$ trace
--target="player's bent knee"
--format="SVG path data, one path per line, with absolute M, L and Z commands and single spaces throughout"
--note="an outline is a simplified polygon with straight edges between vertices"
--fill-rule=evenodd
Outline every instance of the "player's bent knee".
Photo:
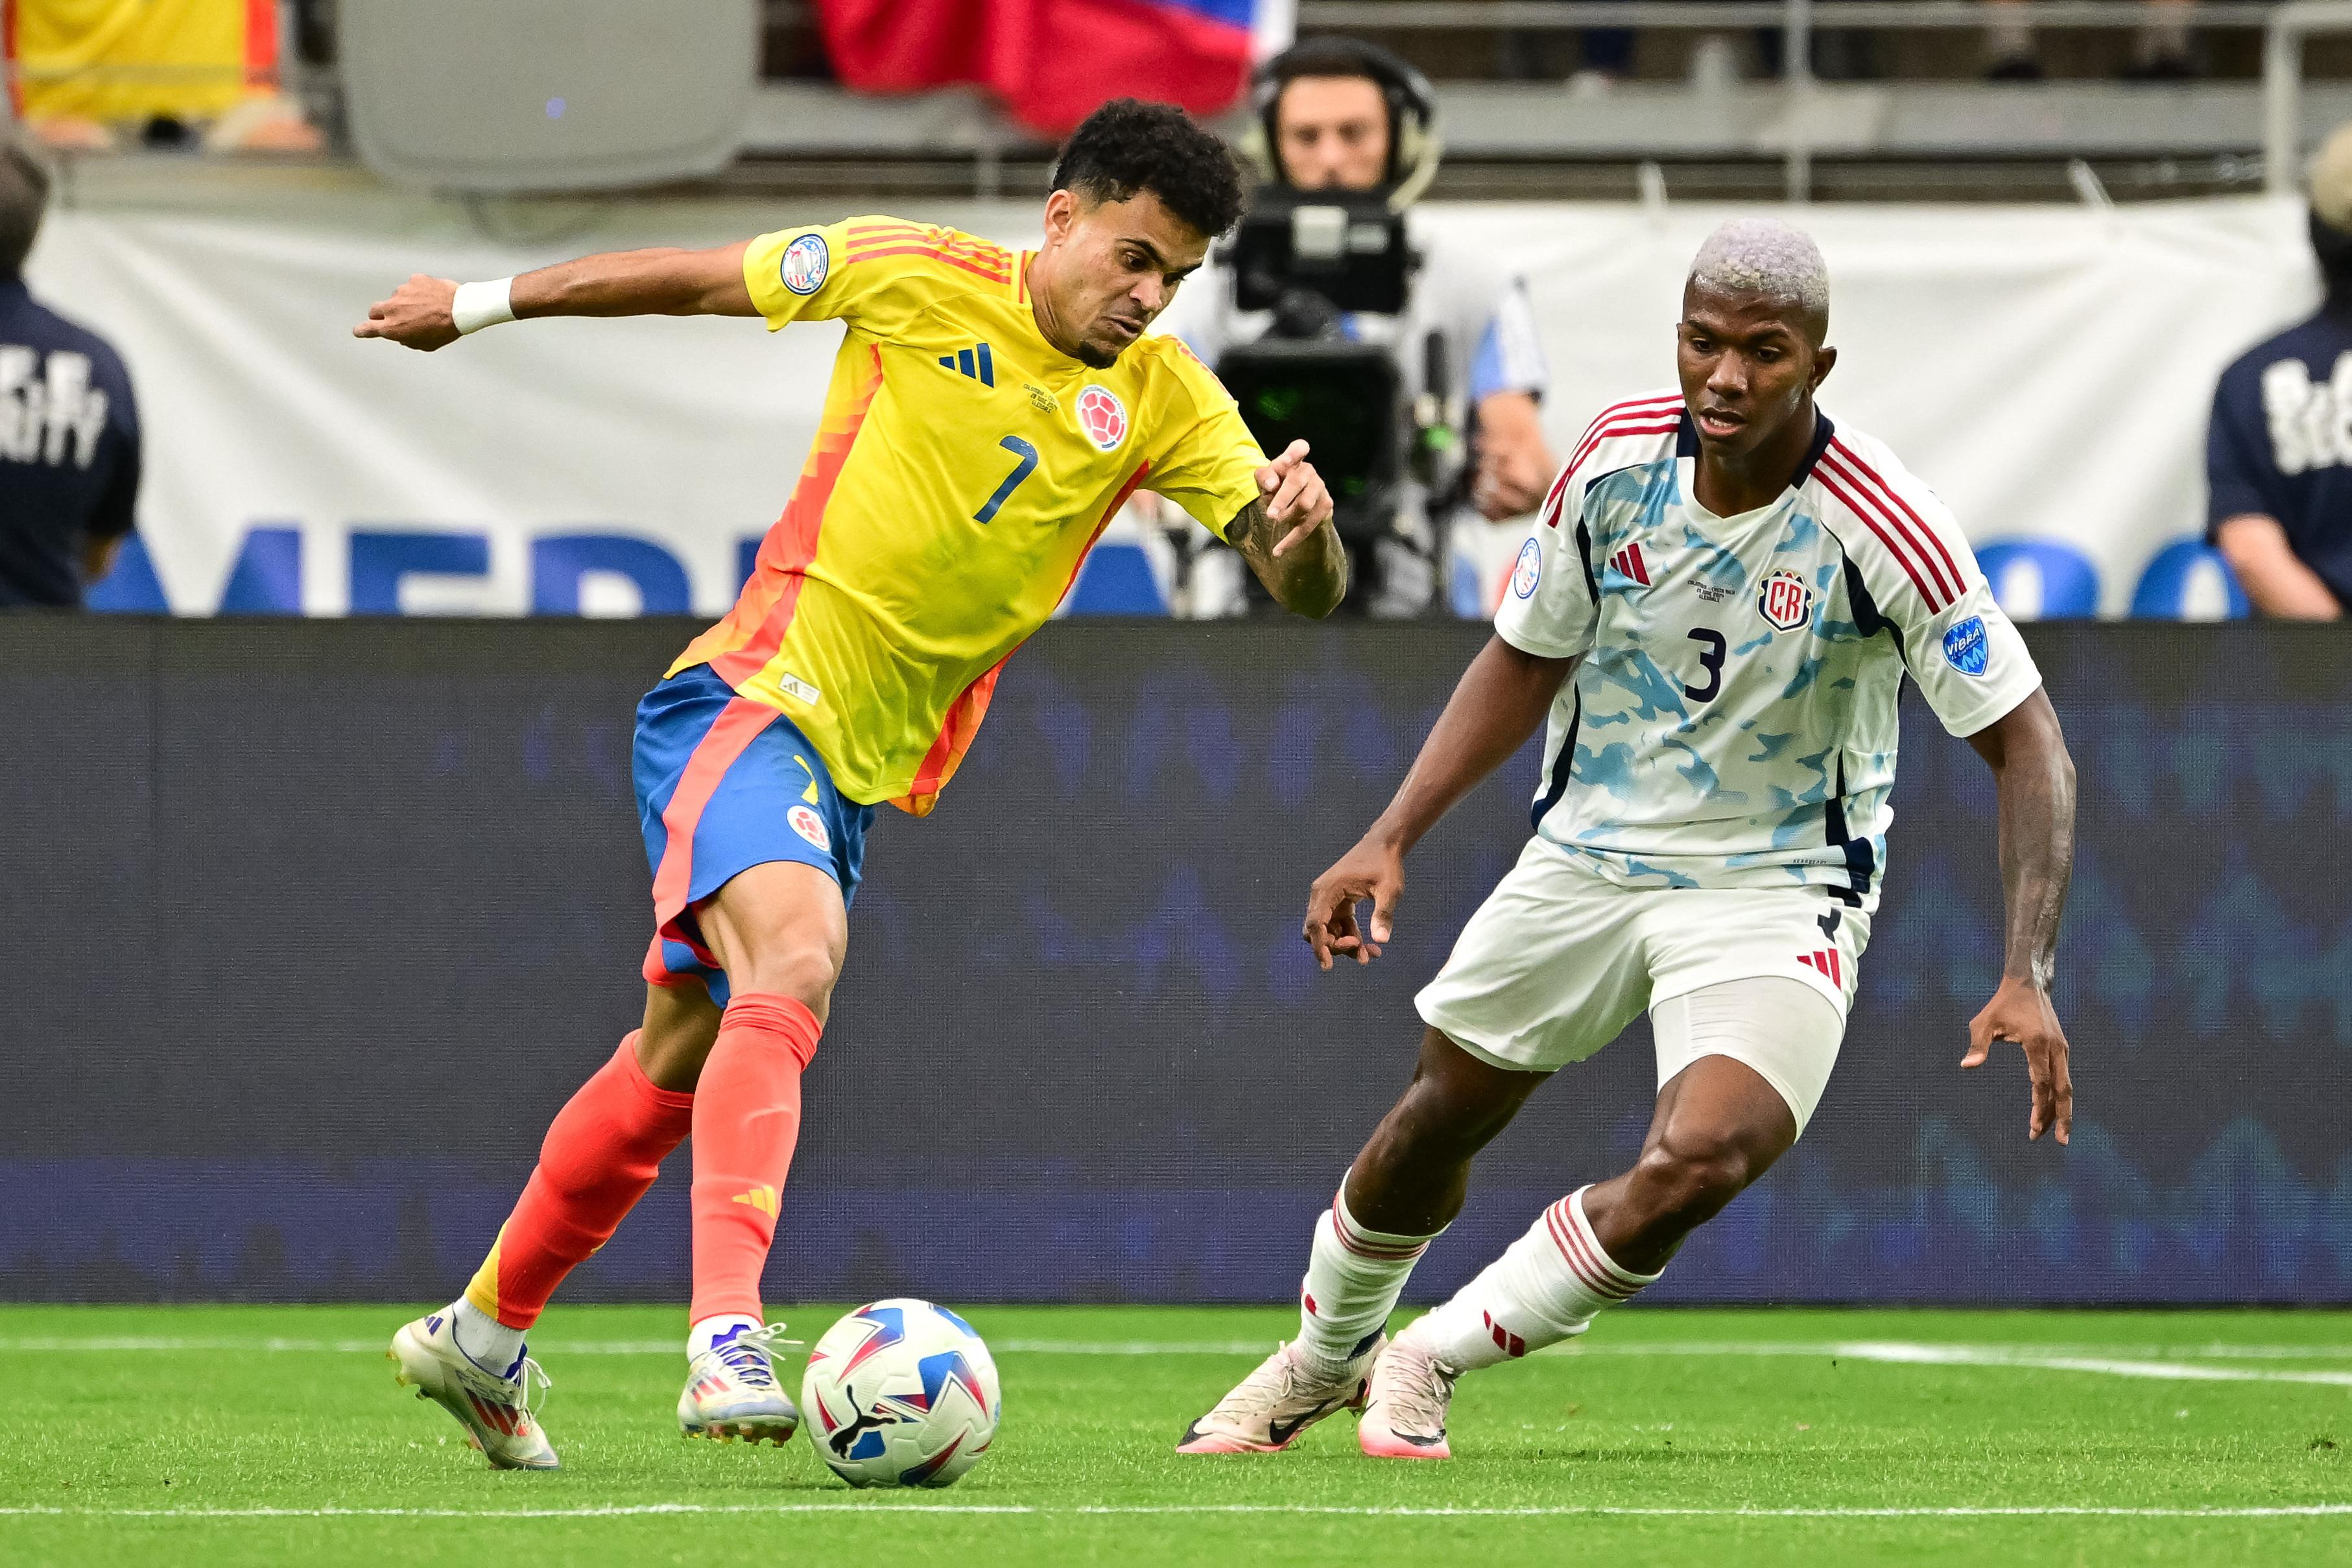
M 776 952 L 755 953 L 750 962 L 729 974 L 735 994 L 766 993 L 789 996 L 798 1000 L 822 1018 L 827 1011 L 830 994 L 838 978 L 839 967 L 836 958 L 827 948 L 797 945 Z
M 1757 1174 L 1747 1153 L 1730 1142 L 1709 1140 L 1691 1144 L 1667 1141 L 1645 1149 L 1633 1171 L 1633 1194 L 1650 1219 L 1695 1226 L 1711 1218 L 1748 1185 Z
M 1448 1088 L 1423 1079 L 1415 1082 L 1385 1119 L 1373 1145 L 1377 1159 L 1412 1165 L 1464 1162 L 1472 1158 L 1509 1124 L 1524 1096 L 1494 1097 L 1449 1091 Z

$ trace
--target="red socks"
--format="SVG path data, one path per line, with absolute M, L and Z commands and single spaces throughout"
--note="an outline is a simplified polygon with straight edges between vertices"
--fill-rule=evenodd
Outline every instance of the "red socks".
M 474 1306 L 509 1328 L 530 1328 L 566 1274 L 603 1245 L 654 1181 L 660 1163 L 692 1131 L 695 1147 L 692 1193 L 694 1298 L 689 1321 L 719 1314 L 760 1315 L 760 1278 L 772 1240 L 782 1187 L 797 1142 L 801 1106 L 800 1075 L 816 1049 L 822 1027 L 805 1004 L 783 994 L 739 993 L 724 1011 L 719 1032 L 695 1093 L 654 1087 L 635 1059 L 636 1031 L 625 1037 L 614 1056 L 576 1092 L 551 1124 L 530 1180 L 465 1294 Z
M 635 1058 L 639 1031 L 632 1031 L 614 1056 L 568 1100 L 545 1134 L 538 1164 L 493 1247 L 465 1291 L 471 1304 L 509 1328 L 532 1326 L 552 1291 L 571 1269 L 604 1245 L 656 1178 L 659 1163 L 688 1135 L 696 1095 L 658 1089 L 648 1079 Z
M 716 1043 L 702 1070 L 693 1105 L 694 1177 L 691 1193 L 694 1291 L 689 1322 L 721 1314 L 760 1317 L 760 1280 L 776 1226 L 780 1193 L 796 1145 L 801 1116 L 801 1074 L 817 1049 L 822 1026 L 812 1011 L 796 998 L 772 993 L 737 993 L 726 1007 Z

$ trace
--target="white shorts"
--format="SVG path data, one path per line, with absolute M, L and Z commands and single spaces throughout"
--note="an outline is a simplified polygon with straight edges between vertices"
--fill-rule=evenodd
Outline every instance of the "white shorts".
M 1730 1044 L 1705 1040 L 1692 1050 L 1687 1030 L 1660 1031 L 1660 1082 L 1700 1054 L 1727 1054 L 1757 1069 L 1788 1100 L 1801 1131 L 1817 1105 L 1836 1057 L 1871 920 L 1817 888 L 1738 889 L 1625 888 L 1579 864 L 1574 854 L 1537 837 L 1464 929 L 1445 966 L 1415 999 L 1422 1017 L 1472 1054 L 1505 1068 L 1548 1072 L 1585 1058 L 1614 1040 L 1634 1017 L 1662 1002 L 1726 982 L 1779 976 L 1805 984 L 1829 1005 L 1814 1013 L 1785 1008 L 1772 1029 L 1740 1031 Z

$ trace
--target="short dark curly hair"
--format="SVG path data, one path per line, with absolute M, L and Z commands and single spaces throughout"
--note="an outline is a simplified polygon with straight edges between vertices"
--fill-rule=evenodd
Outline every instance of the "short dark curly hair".
M 1245 202 L 1240 167 L 1226 143 L 1179 108 L 1125 98 L 1109 101 L 1090 114 L 1065 143 L 1055 169 L 1053 189 L 1067 189 L 1097 202 L 1120 202 L 1148 189 L 1178 218 L 1211 239 L 1225 234 L 1239 218 Z
M 20 137 L 0 137 L 0 280 L 18 278 L 41 226 L 50 190 L 50 174 L 45 161 Z

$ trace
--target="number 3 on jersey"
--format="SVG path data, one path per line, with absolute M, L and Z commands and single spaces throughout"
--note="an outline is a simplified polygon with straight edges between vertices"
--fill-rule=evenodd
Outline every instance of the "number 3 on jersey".
M 1696 703 L 1712 700 L 1720 691 L 1722 668 L 1727 647 L 1727 640 L 1721 633 L 1711 628 L 1698 627 L 1688 631 L 1689 639 L 1701 644 L 1700 663 L 1705 679 L 1703 685 L 1685 684 L 1685 697 Z
M 974 515 L 974 521 L 983 525 L 989 523 L 1017 488 L 1037 467 L 1040 456 L 1034 445 L 1021 437 L 1007 435 L 998 445 L 1017 457 L 1016 465 Z

